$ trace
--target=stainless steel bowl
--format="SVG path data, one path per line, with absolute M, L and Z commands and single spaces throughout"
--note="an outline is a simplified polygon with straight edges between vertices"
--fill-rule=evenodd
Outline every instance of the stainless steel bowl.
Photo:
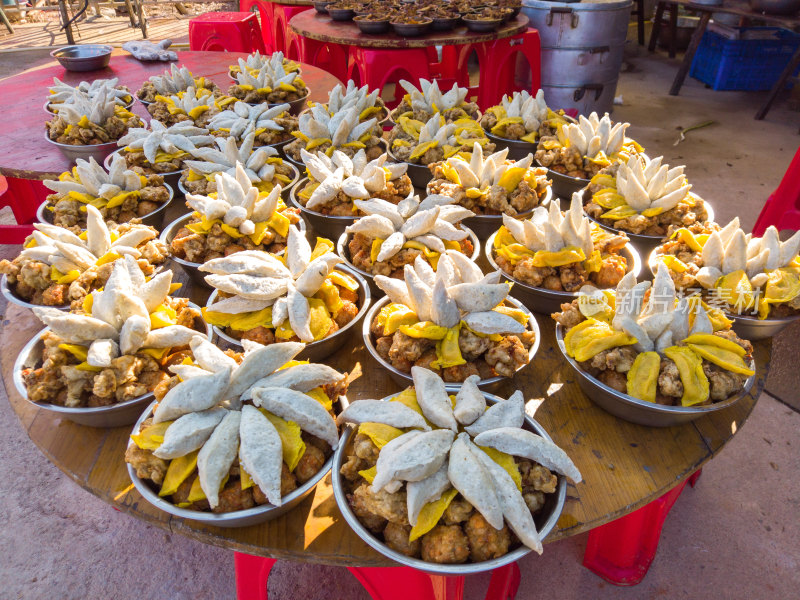
M 53 115 L 57 115 L 57 111 L 51 108 L 51 104 L 48 99 L 44 104 L 44 109 L 48 114 Z M 133 94 L 131 94 L 132 100 L 126 104 L 122 105 L 126 110 L 130 110 L 135 102 Z M 60 104 L 56 104 L 55 106 L 60 106 Z
M 567 201 L 571 201 L 572 194 L 586 188 L 589 184 L 591 180 L 568 176 L 548 168 L 547 177 L 552 180 L 554 193 L 557 197 Z M 537 165 L 539 161 L 534 161 Z
M 331 477 L 336 503 L 345 520 L 361 539 L 378 552 L 400 564 L 433 574 L 460 576 L 489 571 L 518 560 L 531 551 L 524 544 L 498 558 L 475 563 L 459 564 L 443 564 L 433 563 L 410 557 L 393 550 L 373 535 L 360 521 L 353 512 L 347 499 L 340 471 L 345 461 L 345 453 L 356 430 L 355 426 L 349 426 L 341 436 L 339 445 L 333 457 Z M 545 504 L 542 511 L 533 518 L 542 541 L 552 531 L 561 515 L 566 500 L 567 484 L 566 477 L 557 473 L 558 483 L 555 492 L 546 496 Z M 539 423 L 526 415 L 525 420 L 525 429 L 536 433 L 549 441 L 553 440 Z M 496 396 L 484 393 L 488 406 L 504 400 Z M 454 393 L 459 389 L 448 385 L 448 391 Z M 392 396 L 387 396 L 383 401 L 388 401 Z
M 297 167 L 291 162 L 284 160 L 284 163 L 292 169 L 293 174 L 290 183 L 283 187 L 281 192 L 281 196 L 285 201 L 289 196 L 290 190 L 293 188 L 300 178 L 300 173 Z M 179 190 L 184 196 L 190 193 L 182 182 L 183 171 L 178 171 L 177 186 Z
M 338 239 L 345 231 L 346 228 L 354 223 L 359 217 L 327 215 L 318 212 L 307 208 L 300 203 L 296 196 L 305 186 L 310 181 L 306 176 L 291 188 L 287 202 L 288 205 L 299 209 L 304 220 L 307 220 L 316 235 L 325 237 L 334 240 Z
M 560 311 L 561 304 L 570 302 L 578 297 L 578 293 L 550 290 L 532 286 L 510 276 L 500 269 L 495 260 L 493 244 L 497 231 L 487 239 L 485 246 L 485 255 L 490 265 L 493 269 L 501 272 L 502 279 L 513 283 L 510 294 L 522 302 L 533 311 L 549 315 L 554 312 Z M 633 272 L 638 277 L 642 267 L 640 255 L 632 245 L 628 244 L 620 252 L 627 260 L 626 264 L 627 272 Z
M 504 138 L 492 134 L 484 129 L 485 134 L 489 140 L 495 143 L 496 147 L 496 151 L 504 148 L 508 148 L 508 158 L 512 160 L 520 160 L 531 154 L 535 154 L 537 148 L 537 144 L 523 141 Z M 550 176 L 548 171 L 548 177 Z
M 177 187 L 182 171 L 181 170 L 162 173 L 155 173 L 162 176 L 165 183 L 174 188 Z M 110 165 L 115 155 L 120 154 L 124 148 L 119 148 L 111 153 L 104 159 L 103 164 L 106 170 L 110 170 Z
M 500 228 L 503 223 L 503 214 L 497 215 L 478 215 L 464 219 L 463 224 L 475 232 L 479 239 L 485 240 Z M 548 186 L 546 190 L 544 198 L 540 199 L 539 206 L 548 206 L 553 196 L 552 187 Z M 536 207 L 513 216 L 515 218 L 521 220 L 529 218 L 535 209 Z
M 169 199 L 156 209 L 140 218 L 142 223 L 160 230 L 162 228 L 166 211 L 174 198 L 174 188 L 165 182 L 163 186 L 168 189 Z M 48 201 L 44 201 L 37 209 L 37 218 L 39 222 L 54 223 L 54 218 L 53 211 L 47 209 Z
M 407 173 L 414 187 L 424 191 L 427 187 L 428 183 L 434 178 L 432 172 L 427 165 L 423 165 L 402 161 L 395 156 L 387 146 L 387 153 L 392 162 L 400 164 L 405 163 L 407 166 Z
M 385 293 L 374 283 L 374 275 L 356 267 L 352 262 L 349 249 L 349 240 L 351 235 L 344 231 L 337 241 L 337 254 L 344 259 L 348 267 L 362 276 L 368 283 L 373 296 L 380 297 Z M 461 227 L 468 233 L 469 237 L 473 244 L 474 250 L 470 258 L 475 263 L 480 255 L 480 242 L 474 232 L 466 227 Z
M 4 273 L 0 279 L 0 291 L 7 301 L 20 306 L 31 309 L 36 308 L 42 308 L 46 306 L 28 302 L 20 297 L 11 287 L 5 274 Z M 58 306 L 47 306 L 47 308 L 54 308 L 65 311 L 70 309 L 70 303 Z
M 105 158 L 111 153 L 117 149 L 117 141 L 91 145 L 76 145 L 64 144 L 53 141 L 49 136 L 48 131 L 45 131 L 44 136 L 47 141 L 57 147 L 64 157 L 73 162 L 80 158 L 88 161 L 90 158 L 94 158 L 97 162 L 102 164 Z
M 145 407 L 153 401 L 154 397 L 152 392 L 135 398 L 109 406 L 95 407 L 66 407 L 49 403 L 28 401 L 38 408 L 56 414 L 81 425 L 102 428 L 129 425 L 135 421 Z M 35 367 L 40 361 L 44 347 L 42 336 L 50 328 L 45 328 L 34 336 L 22 349 L 15 362 L 13 373 L 13 381 L 18 393 L 27 400 L 27 393 L 22 374 L 23 369 Z M 206 334 L 210 341 L 212 332 L 210 327 L 206 325 Z M 189 303 L 193 308 L 200 309 L 196 304 Z
M 357 325 L 364 317 L 368 310 L 371 303 L 371 293 L 366 281 L 356 270 L 340 264 L 337 268 L 352 276 L 358 283 L 359 310 L 356 316 L 351 321 L 327 338 L 307 344 L 298 356 L 298 360 L 309 360 L 313 362 L 320 362 L 341 348 L 350 337 L 353 331 L 357 331 Z M 218 340 L 223 340 L 225 345 L 239 351 L 243 349 L 241 341 L 225 333 L 222 328 L 212 325 L 212 329 Z M 216 288 L 209 297 L 206 306 L 213 304 L 218 294 Z
M 403 388 L 414 384 L 410 373 L 406 373 L 394 367 L 379 355 L 371 338 L 370 326 L 375 317 L 384 306 L 389 303 L 389 297 L 384 297 L 375 302 L 365 317 L 362 329 L 362 334 L 365 346 L 373 358 L 388 371 L 391 379 Z M 515 308 L 521 309 L 528 314 L 528 322 L 531 328 L 535 333 L 535 340 L 529 351 L 529 364 L 533 359 L 539 347 L 541 336 L 538 324 L 534 316 L 526 306 L 516 299 L 509 297 L 505 300 Z M 498 375 L 485 379 L 481 379 L 477 385 L 481 389 L 485 391 L 492 391 L 498 388 L 508 377 Z M 516 370 L 518 372 L 528 365 L 523 365 Z M 447 384 L 457 386 L 461 384 Z
M 665 427 L 687 423 L 705 415 L 730 407 L 748 394 L 755 381 L 755 374 L 749 377 L 740 393 L 726 400 L 709 405 L 696 407 L 670 406 L 647 402 L 620 392 L 606 385 L 582 369 L 574 359 L 568 355 L 565 348 L 563 327 L 556 323 L 556 338 L 557 344 L 563 355 L 577 375 L 579 385 L 584 393 L 596 404 L 611 414 L 629 422 L 652 427 Z M 749 367 L 755 370 L 755 363 L 751 360 Z
M 266 504 L 247 509 L 225 513 L 218 513 L 199 511 L 180 508 L 160 497 L 150 484 L 137 476 L 135 470 L 130 464 L 126 463 L 129 476 L 137 490 L 150 504 L 167 513 L 177 517 L 220 527 L 243 527 L 258 524 L 278 517 L 290 511 L 307 497 L 330 470 L 334 461 L 333 453 L 323 465 L 319 472 L 306 482 L 282 498 L 282 505 L 277 507 L 270 504 Z M 135 423 L 131 436 L 139 433 L 142 423 L 150 417 L 157 402 L 152 402 Z M 343 411 L 349 404 L 346 396 L 339 396 L 339 402 Z M 132 446 L 133 442 L 129 437 L 128 447 Z
M 70 71 L 77 71 L 81 72 L 98 70 L 107 67 L 109 63 L 113 47 L 109 45 L 97 44 L 80 44 L 67 46 L 54 50 L 50 54 L 51 57 L 56 59 L 64 68 Z

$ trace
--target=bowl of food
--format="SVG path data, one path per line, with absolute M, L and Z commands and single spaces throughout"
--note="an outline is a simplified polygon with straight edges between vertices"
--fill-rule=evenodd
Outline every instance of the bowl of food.
M 504 23 L 504 19 L 485 15 L 482 13 L 477 13 L 473 12 L 462 15 L 461 19 L 466 26 L 468 30 L 479 33 L 483 33 L 492 32 L 499 28 Z
M 486 257 L 491 267 L 501 272 L 504 281 L 512 282 L 511 295 L 536 312 L 548 314 L 558 311 L 561 305 L 572 301 L 584 285 L 590 285 L 598 289 L 614 289 L 625 274 L 632 273 L 638 278 L 642 267 L 640 256 L 625 236 L 606 233 L 584 215 L 579 197 L 575 197 L 569 209 L 562 216 L 559 200 L 553 200 L 546 209 L 542 207 L 536 208 L 528 224 L 509 217 L 504 217 L 504 225 L 487 240 L 485 248 Z M 555 228 L 548 239 L 543 226 L 546 221 Z
M 737 217 L 723 227 L 711 222 L 695 224 L 689 227 L 671 229 L 663 242 L 653 250 L 648 259 L 648 265 L 654 274 L 662 263 L 668 269 L 677 289 L 686 294 L 699 294 L 707 304 L 724 311 L 733 324 L 733 329 L 739 336 L 752 341 L 768 338 L 775 335 L 800 317 L 800 233 L 782 242 L 775 226 L 769 227 L 762 237 L 748 237 L 740 227 Z
M 271 108 L 288 103 L 290 114 L 297 115 L 301 112 L 310 93 L 309 89 L 301 77 L 299 70 L 292 70 L 286 63 L 282 53 L 275 53 L 259 68 L 255 70 L 243 69 L 236 74 L 234 84 L 228 89 L 228 95 L 248 104 L 257 105 L 266 102 Z
M 51 115 L 55 115 L 63 104 L 73 104 L 75 95 L 87 95 L 91 98 L 99 94 L 102 89 L 108 96 L 113 96 L 117 105 L 129 110 L 134 102 L 134 98 L 127 86 L 118 84 L 118 78 L 106 79 L 96 79 L 91 82 L 83 81 L 76 86 L 72 86 L 54 77 L 54 85 L 49 88 L 49 94 L 44 106 L 44 110 Z
M 722 312 L 705 305 L 698 296 L 677 298 L 675 287 L 664 265 L 658 269 L 653 282 L 637 282 L 632 274 L 626 275 L 614 291 L 596 291 L 564 304 L 561 311 L 552 315 L 557 322 L 556 337 L 559 347 L 577 376 L 579 385 L 591 400 L 615 416 L 645 426 L 664 427 L 685 423 L 715 411 L 729 407 L 747 395 L 755 380 L 755 367 L 752 344 L 736 334 Z
M 353 19 L 358 8 L 360 8 L 360 4 L 356 2 L 351 2 L 338 0 L 338 1 L 333 2 L 326 7 L 328 14 L 333 21 L 349 21 Z
M 394 17 L 390 23 L 395 33 L 400 36 L 407 37 L 415 37 L 423 35 L 429 31 L 433 23 L 432 19 L 423 17 L 413 16 L 405 17 Z
M 160 75 L 151 76 L 136 93 L 135 97 L 144 105 L 148 107 L 157 101 L 157 96 L 168 97 L 184 92 L 191 88 L 195 91 L 193 95 L 206 95 L 200 90 L 205 90 L 210 93 L 219 94 L 220 90 L 214 82 L 203 76 L 195 77 L 187 67 L 173 64 Z
M 80 44 L 67 46 L 54 50 L 50 54 L 51 57 L 56 59 L 66 70 L 79 72 L 100 70 L 108 66 L 113 48 L 112 46 L 101 44 Z
M 16 287 L 13 283 L 9 282 L 8 275 L 4 273 L 0 279 L 0 291 L 7 302 L 23 307 L 31 309 L 43 306 L 49 306 L 61 310 L 69 310 L 70 303 L 63 293 L 64 288 L 58 291 L 58 294 L 52 297 L 46 297 L 42 294 L 36 303 L 29 301 L 35 298 L 24 298 L 16 291 Z M 45 304 L 45 302 L 61 302 L 58 304 Z
M 481 113 L 476 102 L 467 102 L 466 97 L 469 93 L 467 88 L 459 87 L 456 82 L 451 89 L 443 93 L 438 84 L 437 80 L 430 81 L 425 79 L 419 79 L 419 88 L 407 81 L 403 80 L 399 83 L 406 93 L 398 106 L 390 112 L 390 118 L 394 123 L 398 123 L 400 117 L 405 116 L 411 118 L 428 121 L 437 113 L 441 114 L 448 124 L 464 118 L 479 121 L 481 117 Z
M 368 281 L 373 294 L 377 296 L 384 294 L 374 282 L 374 275 L 403 278 L 404 265 L 410 264 L 419 259 L 426 262 L 435 271 L 440 256 L 448 252 L 458 252 L 475 263 L 480 253 L 480 243 L 475 233 L 460 222 L 472 214 L 469 210 L 449 204 L 437 205 L 434 198 L 420 202 L 418 196 L 402 200 L 397 206 L 373 200 L 357 201 L 357 205 L 367 216 L 357 220 L 337 239 L 337 254 Z
M 314 1 L 314 7 L 317 13 L 326 14 L 328 13 L 328 5 L 332 4 L 333 2 L 329 0 L 322 0 L 320 1 Z
M 215 259 L 201 266 L 200 271 L 208 275 L 206 281 L 214 289 L 203 312 L 204 317 L 213 327 L 214 333 L 229 347 L 240 350 L 245 341 L 253 341 L 265 345 L 283 341 L 302 341 L 306 344 L 300 358 L 316 361 L 326 358 L 341 348 L 364 317 L 371 303 L 371 294 L 365 280 L 356 272 L 344 266 L 336 266 L 337 259 L 326 240 L 318 240 L 314 267 L 309 262 L 309 269 L 319 268 L 321 273 L 327 270 L 325 277 L 319 279 L 319 287 L 307 285 L 310 271 L 305 278 L 300 279 L 304 270 L 294 279 L 301 289 L 291 291 L 277 298 L 259 299 L 257 293 L 241 287 L 242 280 L 261 286 L 284 284 L 275 277 L 260 277 L 248 274 L 249 262 L 258 266 L 257 260 L 269 263 L 276 274 L 288 277 L 278 266 L 281 262 L 272 255 L 258 257 L 244 256 L 229 260 Z M 283 312 L 290 295 L 296 304 Z M 305 236 L 295 230 L 300 240 L 308 246 Z M 222 270 L 235 272 L 221 275 Z M 278 321 L 279 312 L 283 320 Z
M 320 105 L 330 118 L 345 107 L 353 106 L 359 111 L 358 118 L 360 124 L 373 118 L 377 119 L 377 125 L 382 125 L 389 119 L 389 111 L 380 95 L 380 90 L 374 89 L 370 92 L 369 85 L 357 86 L 351 78 L 346 85 L 339 83 L 328 93 L 328 102 Z M 309 102 L 308 112 L 321 111 L 315 108 L 319 103 Z M 324 121 L 324 113 L 318 112 L 317 116 Z
M 440 374 L 449 383 L 460 383 L 473 374 L 480 377 L 478 384 L 482 389 L 492 390 L 530 363 L 538 348 L 540 340 L 538 325 L 532 313 L 518 301 L 508 296 L 510 286 L 499 283 L 499 273 L 484 277 L 477 265 L 454 252 L 440 257 L 436 273 L 422 260 L 406 266 L 402 280 L 376 275 L 375 282 L 388 296 L 376 302 L 365 317 L 363 332 L 365 346 L 372 356 L 399 385 L 409 385 L 411 378 L 410 374 L 412 366 L 421 366 Z M 434 280 L 433 289 L 426 283 Z
M 50 138 L 50 134 L 46 132 L 45 139 L 59 150 L 64 157 L 73 163 L 79 159 L 88 160 L 93 159 L 98 162 L 102 163 L 108 155 L 115 151 L 118 146 L 116 141 L 94 144 L 85 145 L 69 144 L 57 142 Z
M 363 15 L 357 15 L 353 19 L 359 29 L 363 33 L 373 35 L 387 33 L 390 29 L 390 25 L 389 16 L 368 13 Z
M 525 414 L 522 392 L 517 391 L 507 400 L 480 391 L 470 379 L 460 389 L 446 387 L 440 377 L 415 368 L 415 387 L 381 400 L 363 400 L 346 408 L 338 421 L 351 424 L 343 434 L 332 466 L 332 481 L 336 502 L 347 523 L 371 547 L 397 563 L 430 573 L 459 576 L 492 570 L 520 559 L 531 551 L 542 553 L 542 541 L 555 526 L 566 500 L 567 476 L 578 482 L 582 480 L 579 470 L 536 421 Z M 392 451 L 416 468 L 400 473 L 395 462 L 386 460 Z M 397 478 L 387 484 L 385 478 L 393 474 Z
M 257 524 L 283 515 L 299 504 L 329 472 L 339 435 L 334 416 L 348 406 L 346 395 L 349 377 L 321 364 L 299 364 L 294 358 L 302 348 L 302 344 L 284 343 L 263 347 L 254 344 L 246 355 L 218 350 L 209 344 L 205 359 L 198 357 L 197 365 L 181 365 L 174 368 L 184 381 L 173 378 L 174 385 L 168 392 L 158 394 L 156 400 L 142 413 L 132 432 L 125 455 L 129 475 L 136 489 L 152 505 L 174 516 L 220 527 L 241 527 Z M 228 410 L 218 404 L 225 392 L 222 381 L 234 388 L 246 400 Z M 176 407 L 173 402 L 177 396 L 190 399 L 189 407 Z
M 134 291 L 132 282 L 115 272 L 103 291 L 96 291 L 86 297 L 82 312 L 66 313 L 50 308 L 35 308 L 34 311 L 47 327 L 26 344 L 15 362 L 13 379 L 18 392 L 36 406 L 80 424 L 95 427 L 116 427 L 134 422 L 153 398 L 153 391 L 168 381 L 167 368 L 192 356 L 190 341 L 212 335 L 210 328 L 203 322 L 199 308 L 184 298 L 174 298 L 168 295 L 172 274 L 167 270 L 147 282 L 134 261 L 116 261 L 113 271 L 133 272 L 142 284 Z M 120 324 L 97 308 L 102 304 L 126 302 L 138 304 L 142 314 L 133 315 Z M 132 327 L 150 329 L 134 337 L 128 334 Z M 146 323 L 142 315 L 148 312 L 150 323 Z

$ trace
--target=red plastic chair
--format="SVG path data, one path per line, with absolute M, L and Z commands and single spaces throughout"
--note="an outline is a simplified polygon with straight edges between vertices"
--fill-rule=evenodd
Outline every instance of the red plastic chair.
M 769 225 L 775 225 L 778 230 L 787 229 L 796 230 L 800 229 L 800 149 L 798 149 L 778 188 L 770 195 L 760 213 L 752 232 L 755 236 L 761 236 Z
M 326 43 L 308 38 L 297 36 L 301 42 L 300 60 L 305 63 L 311 64 L 329 72 L 342 81 L 346 81 L 348 76 L 348 65 L 351 46 L 340 44 Z
M 257 15 L 251 12 L 209 12 L 190 19 L 189 27 L 190 49 L 202 51 L 221 51 L 250 53 L 257 50 L 265 54 L 266 50 L 258 20 Z
M 314 8 L 307 6 L 294 6 L 278 4 L 273 4 L 272 36 L 275 51 L 281 51 L 288 55 L 289 43 L 295 34 L 288 25 L 291 18 L 300 13 Z M 300 57 L 299 56 L 291 57 L 294 60 Z M 300 46 L 297 46 L 298 51 Z
M 272 28 L 272 23 L 274 18 L 273 11 L 273 4 L 265 0 L 240 0 L 240 11 L 256 13 L 259 17 L 259 20 L 262 40 L 264 44 L 266 52 L 271 53 L 274 51 L 274 44 Z
M 17 223 L 16 225 L 0 225 L 0 245 L 21 244 L 33 230 L 30 224 L 35 222 L 37 208 L 50 192 L 40 181 L 11 178 L 6 178 L 0 174 L 0 208 L 9 207 Z
M 374 600 L 462 600 L 465 578 L 432 575 L 406 567 L 373 568 L 359 567 L 348 567 L 349 571 L 354 575 Z M 235 552 L 236 587 L 238 600 L 268 600 L 267 586 L 270 572 L 277 560 Z M 515 597 L 521 578 L 519 566 L 515 563 L 493 570 L 485 600 L 511 600 Z
M 408 49 L 394 50 L 351 47 L 349 55 L 347 78 L 354 80 L 357 85 L 368 85 L 370 89 L 377 89 L 382 90 L 386 84 L 398 83 L 400 79 L 408 80 L 416 85 L 421 78 L 430 79 L 430 73 L 427 52 L 423 49 Z M 398 86 L 394 100 L 386 104 L 391 108 L 396 107 L 402 99 L 403 93 L 402 89 Z
M 583 561 L 583 565 L 608 582 L 620 586 L 631 586 L 639 584 L 646 574 L 655 556 L 663 525 L 670 510 L 688 482 L 693 488 L 702 471 L 698 471 L 661 497 L 636 511 L 590 531 Z

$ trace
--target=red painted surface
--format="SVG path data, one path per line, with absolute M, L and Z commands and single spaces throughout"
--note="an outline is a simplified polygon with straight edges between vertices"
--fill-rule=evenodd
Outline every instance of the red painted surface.
M 786 229 L 796 230 L 800 229 L 800 150 L 799 148 L 778 187 L 767 200 L 759 216 L 753 229 L 753 234 L 760 237 L 770 225 L 776 226 L 779 230 Z
M 404 79 L 416 84 L 420 78 L 430 79 L 428 56 L 425 48 L 392 50 L 355 47 L 350 48 L 348 66 L 348 79 L 353 79 L 358 86 L 368 85 L 370 89 L 377 89 L 382 90 L 387 83 L 396 83 Z M 393 108 L 397 106 L 402 98 L 403 91 L 399 86 L 393 101 L 387 103 L 388 108 Z
M 272 31 L 273 15 L 273 4 L 264 0 L 240 0 L 240 10 L 255 13 L 259 15 L 260 26 L 263 40 L 267 52 L 271 53 L 275 51 L 274 40 Z
M 11 244 L 21 244 L 33 229 L 30 224 L 36 222 L 36 210 L 50 192 L 41 182 L 30 180 L 14 178 L 6 178 L 0 175 L 0 208 L 9 206 L 18 225 L 0 225 L 0 245 Z
M 250 52 L 258 51 L 262 53 L 266 51 L 259 24 L 256 14 L 249 12 L 209 12 L 190 19 L 189 28 L 190 49 L 194 51 L 205 51 Z

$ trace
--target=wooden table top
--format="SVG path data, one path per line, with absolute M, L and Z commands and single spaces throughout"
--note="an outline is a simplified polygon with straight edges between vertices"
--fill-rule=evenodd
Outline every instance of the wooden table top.
M 487 33 L 477 33 L 470 31 L 463 25 L 446 32 L 433 32 L 417 37 L 402 37 L 390 32 L 385 34 L 373 35 L 362 33 L 353 21 L 333 21 L 327 14 L 320 14 L 315 11 L 305 11 L 291 18 L 289 23 L 292 29 L 301 36 L 319 41 L 371 48 L 395 49 L 420 48 L 441 45 L 459 45 L 485 42 L 510 37 L 526 31 L 529 24 L 528 17 L 521 14 L 501 26 L 498 30 Z
M 579 485 L 569 484 L 564 512 L 546 543 L 581 533 L 630 513 L 666 493 L 716 455 L 744 424 L 764 386 L 771 352 L 771 341 L 754 343 L 758 377 L 750 394 L 732 407 L 681 426 L 653 429 L 621 421 L 594 405 L 580 390 L 573 373 L 555 345 L 554 323 L 548 316 L 536 315 L 543 336 L 535 360 L 495 393 L 506 398 L 516 389 L 523 390 L 526 400 L 544 400 L 535 417 L 569 455 L 583 474 L 584 481 Z M 160 527 L 206 543 L 255 555 L 318 563 L 351 566 L 384 566 L 393 564 L 364 543 L 348 526 L 337 509 L 328 475 L 304 501 L 286 515 L 257 526 L 225 529 L 198 524 L 165 514 L 148 504 L 132 486 L 123 460 L 131 426 L 105 430 L 80 426 L 49 413 L 20 397 L 11 382 L 12 367 L 20 349 L 43 327 L 30 311 L 10 304 L 0 334 L 0 364 L 9 400 L 27 434 L 48 459 L 84 489 L 122 511 Z M 346 345 L 326 362 L 340 371 L 351 371 L 358 365 L 364 374 L 350 386 L 349 401 L 382 397 L 400 391 L 360 342 L 360 326 Z M 203 306 L 208 292 L 196 289 L 189 296 Z M 188 281 L 176 264 L 176 280 Z
M 108 68 L 84 73 L 67 71 L 56 61 L 0 81 L 0 89 L 9 118 L 5 120 L 0 139 L 0 173 L 9 177 L 39 180 L 54 178 L 73 166 L 56 147 L 45 139 L 45 122 L 51 118 L 43 107 L 54 77 L 73 85 L 85 80 L 118 77 L 120 85 L 127 85 L 134 94 L 149 77 L 161 74 L 173 64 L 186 65 L 195 76 L 208 76 L 225 92 L 232 83 L 228 75 L 228 67 L 248 55 L 243 53 L 179 51 L 177 63 L 153 61 L 142 63 L 121 49 L 115 49 Z M 306 64 L 301 64 L 303 79 L 311 90 L 310 99 L 317 102 L 326 102 L 328 92 L 341 81 L 322 69 Z M 136 100 L 131 111 L 150 120 L 145 106 Z

